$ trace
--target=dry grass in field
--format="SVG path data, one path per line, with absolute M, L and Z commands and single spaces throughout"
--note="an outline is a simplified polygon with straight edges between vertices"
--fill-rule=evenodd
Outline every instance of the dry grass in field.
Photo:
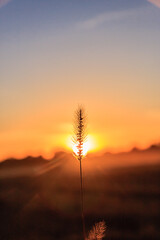
M 87 239 L 85 240 L 101 240 L 105 237 L 106 225 L 104 221 L 102 221 L 97 223 L 96 223 L 90 231 Z

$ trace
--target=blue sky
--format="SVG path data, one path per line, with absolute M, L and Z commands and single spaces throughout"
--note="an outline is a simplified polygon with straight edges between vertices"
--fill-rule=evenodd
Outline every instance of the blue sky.
M 75 0 L 59 0 L 55 1 L 51 0 L 0 0 L 0 76 L 1 80 L 0 93 L 0 98 L 2 114 L 1 119 L 1 138 L 6 139 L 1 145 L 6 150 L 8 143 L 18 146 L 19 142 L 30 142 L 34 138 L 36 143 L 41 136 L 46 141 L 39 143 L 39 150 L 46 144 L 51 148 L 51 137 L 56 147 L 59 143 L 55 140 L 69 130 L 62 131 L 64 125 L 70 122 L 73 110 L 79 102 L 85 105 L 91 118 L 91 130 L 95 131 L 95 135 L 100 134 L 108 147 L 118 148 L 136 145 L 145 146 L 150 143 L 158 141 L 160 134 L 158 129 L 160 117 L 160 102 L 159 98 L 160 90 L 160 72 L 159 68 L 160 56 L 160 33 L 159 29 L 160 23 L 160 0 L 148 0 L 87 0 L 83 1 Z M 120 140 L 132 135 L 120 145 Z M 37 124 L 36 119 L 42 119 L 41 123 Z M 53 137 L 46 135 L 47 131 L 51 133 Z M 31 146 L 26 151 L 33 150 Z M 55 121 L 55 128 L 51 125 Z M 139 134 L 133 135 L 136 130 Z M 95 109 L 97 109 L 97 113 L 95 117 Z M 55 117 L 54 112 L 58 112 Z M 15 151 L 11 148 L 10 152 Z

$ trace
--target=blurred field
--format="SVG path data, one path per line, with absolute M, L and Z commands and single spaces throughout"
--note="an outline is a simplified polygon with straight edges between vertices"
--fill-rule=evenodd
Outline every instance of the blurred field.
M 70 156 L 61 153 L 49 162 L 41 158 L 28 158 L 21 160 L 17 160 L 11 159 L 0 163 L 0 221 L 1 225 L 0 234 L 0 239 L 5 240 L 49 240 L 53 239 L 66 240 L 82 240 L 81 227 L 79 189 L 79 163 Z M 115 240 L 119 239 L 130 240 L 143 240 L 160 240 L 160 165 L 158 162 L 143 164 L 119 165 L 113 164 L 108 167 L 106 158 L 105 163 L 101 164 L 102 159 L 98 158 L 96 159 L 89 158 L 84 160 L 85 205 L 85 213 L 87 230 L 89 231 L 93 224 L 101 220 L 105 220 L 107 227 L 106 239 Z

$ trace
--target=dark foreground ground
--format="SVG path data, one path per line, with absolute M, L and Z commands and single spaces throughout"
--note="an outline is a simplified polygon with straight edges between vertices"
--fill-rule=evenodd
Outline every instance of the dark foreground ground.
M 82 239 L 81 230 L 79 184 L 78 162 L 72 162 L 73 159 L 69 160 L 62 156 L 56 158 L 49 162 L 41 158 L 34 159 L 30 158 L 22 160 L 10 160 L 0 163 L 0 239 L 5 240 L 66 240 L 78 240 Z M 101 168 L 99 161 L 96 166 L 92 167 L 90 171 L 84 166 L 85 200 L 85 215 L 87 232 L 89 231 L 93 224 L 101 220 L 105 220 L 107 226 L 106 239 L 113 240 L 121 239 L 122 240 L 160 240 L 160 165 L 158 164 L 143 166 L 136 166 L 113 168 Z

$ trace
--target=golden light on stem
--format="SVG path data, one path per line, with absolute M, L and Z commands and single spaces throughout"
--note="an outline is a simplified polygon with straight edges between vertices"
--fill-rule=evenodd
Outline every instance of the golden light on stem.
M 95 135 L 88 134 L 85 141 L 84 140 L 82 152 L 84 158 L 89 152 L 95 152 L 101 149 L 100 145 L 99 142 L 100 144 L 100 139 Z M 78 155 L 78 143 L 74 141 L 73 142 L 73 137 L 72 135 L 68 135 L 65 139 L 64 141 L 66 144 L 67 148 L 73 152 L 75 157 Z
M 89 151 L 93 149 L 93 144 L 91 139 L 89 135 L 84 143 L 83 142 L 82 153 L 83 157 L 85 157 Z M 75 155 L 78 156 L 78 147 L 79 149 L 78 143 L 73 143 L 72 142 L 71 147 Z

